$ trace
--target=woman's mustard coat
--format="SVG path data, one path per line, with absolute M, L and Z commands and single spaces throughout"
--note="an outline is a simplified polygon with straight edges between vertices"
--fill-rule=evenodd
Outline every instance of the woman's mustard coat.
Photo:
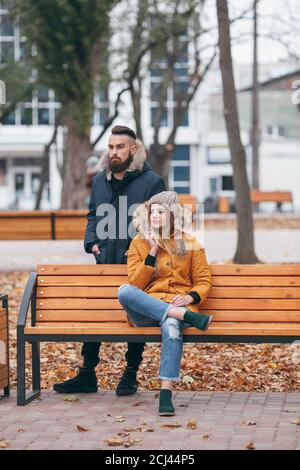
M 166 250 L 159 249 L 154 267 L 145 265 L 145 260 L 150 250 L 149 243 L 141 235 L 137 235 L 132 241 L 128 253 L 128 275 L 129 283 L 141 289 L 151 296 L 164 301 L 170 303 L 176 295 L 185 295 L 192 291 L 197 292 L 202 301 L 198 304 L 189 304 L 188 308 L 193 311 L 198 312 L 200 306 L 205 300 L 211 287 L 211 276 L 204 249 L 195 238 L 193 240 L 192 249 L 188 250 L 185 255 L 179 256 L 174 254 L 170 255 Z M 189 246 L 191 240 L 189 237 Z

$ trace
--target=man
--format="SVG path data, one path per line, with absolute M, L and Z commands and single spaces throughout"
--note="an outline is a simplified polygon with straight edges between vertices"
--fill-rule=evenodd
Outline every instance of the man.
M 125 126 L 115 126 L 109 139 L 108 152 L 101 157 L 100 164 L 101 171 L 93 178 L 92 188 L 84 244 L 85 252 L 94 254 L 97 264 L 127 264 L 126 256 L 131 240 L 127 229 L 133 218 L 124 209 L 124 195 L 127 199 L 127 208 L 144 202 L 154 195 L 165 190 L 165 185 L 161 177 L 151 169 L 146 159 L 145 149 L 141 142 L 136 140 L 136 136 L 133 130 Z M 84 343 L 82 348 L 83 364 L 77 376 L 62 383 L 53 385 L 54 390 L 60 393 L 78 393 L 97 392 L 97 383 L 95 368 L 99 361 L 99 350 L 101 343 Z M 145 343 L 128 343 L 128 349 L 125 356 L 127 363 L 124 373 L 116 389 L 117 395 L 130 395 L 135 393 L 137 389 L 136 375 L 141 362 Z M 107 207 L 112 209 L 112 220 L 116 221 L 115 227 L 110 224 L 107 215 Z M 104 232 L 104 226 L 109 226 L 108 238 Z M 119 227 L 119 214 L 121 223 L 123 228 Z M 110 206 L 101 206 L 106 203 Z M 104 207 L 102 212 L 100 207 Z M 124 225 L 126 230 L 124 235 Z

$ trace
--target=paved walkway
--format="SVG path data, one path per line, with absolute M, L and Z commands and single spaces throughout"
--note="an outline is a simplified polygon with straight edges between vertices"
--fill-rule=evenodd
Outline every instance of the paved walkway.
M 52 391 L 42 392 L 42 399 L 35 400 L 25 407 L 17 407 L 15 393 L 10 398 L 0 400 L 0 442 L 6 442 L 9 449 L 109 449 L 117 451 L 124 448 L 121 444 L 115 447 L 110 447 L 104 442 L 108 439 L 139 440 L 127 451 L 143 449 L 173 450 L 222 449 L 247 449 L 247 445 L 256 449 L 274 449 L 300 450 L 300 426 L 290 421 L 300 421 L 300 397 L 299 393 L 196 392 L 174 392 L 176 417 L 159 417 L 157 413 L 158 400 L 155 392 L 140 392 L 133 396 L 120 398 L 115 395 L 114 391 L 100 391 L 96 394 L 73 395 L 78 401 L 65 401 L 66 395 L 59 395 Z M 161 428 L 163 424 L 179 424 L 176 428 Z M 187 429 L 187 422 L 195 425 L 195 429 Z M 87 431 L 78 431 L 77 426 L 87 429 Z
M 68 264 L 95 264 L 94 256 L 86 254 L 83 249 L 83 241 L 71 240 L 69 241 L 0 241 L 0 271 L 21 270 L 31 270 L 35 269 L 36 265 L 44 263 L 57 264 L 63 263 Z M 275 230 L 256 230 L 255 237 L 256 253 L 260 260 L 267 263 L 300 263 L 300 230 L 296 229 L 277 229 Z M 237 235 L 235 230 L 206 230 L 204 236 L 204 245 L 206 250 L 209 263 L 223 262 L 233 258 L 236 246 Z

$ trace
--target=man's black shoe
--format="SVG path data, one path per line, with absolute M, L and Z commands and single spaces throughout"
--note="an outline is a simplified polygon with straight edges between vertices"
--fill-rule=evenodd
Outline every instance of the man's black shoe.
M 94 369 L 81 368 L 77 376 L 64 382 L 56 384 L 53 387 L 54 391 L 61 393 L 92 393 L 97 392 L 97 380 L 96 375 Z
M 126 367 L 126 368 L 122 377 L 118 385 L 116 390 L 116 394 L 119 396 L 132 395 L 136 393 L 138 384 L 137 383 L 136 376 L 137 372 L 134 368 L 130 367 Z

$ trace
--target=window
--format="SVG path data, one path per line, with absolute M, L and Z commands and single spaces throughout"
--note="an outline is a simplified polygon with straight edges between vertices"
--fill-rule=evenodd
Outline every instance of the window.
M 31 108 L 22 106 L 21 109 L 21 125 L 31 125 L 32 123 L 32 110 Z
M 13 36 L 14 34 L 14 29 L 13 24 L 9 16 L 7 15 L 1 15 L 0 18 L 0 36 Z
M 189 145 L 176 145 L 172 157 L 171 166 L 169 178 L 169 183 L 170 189 L 174 190 L 180 194 L 190 194 L 190 149 Z
M 11 42 L 5 41 L 0 41 L 0 63 L 6 63 L 14 59 L 14 43 L 10 41 Z
M 187 35 L 183 34 L 174 40 L 169 40 L 165 46 L 165 50 L 151 50 L 151 65 L 150 72 L 151 88 L 150 92 L 151 98 L 151 125 L 155 127 L 155 120 L 160 104 L 161 100 L 165 109 L 160 124 L 162 126 L 173 126 L 175 121 L 178 103 L 182 101 L 186 101 L 186 95 L 189 87 L 188 64 L 188 44 Z M 166 74 L 168 63 L 174 63 L 172 73 L 173 77 L 171 80 Z M 188 110 L 180 123 L 181 126 L 189 126 Z M 168 79 L 168 88 L 162 86 L 163 81 Z M 176 62 L 172 61 L 176 55 Z
M 210 164 L 219 164 L 230 163 L 230 152 L 228 148 L 229 147 L 215 146 L 211 146 L 207 147 L 207 163 Z
M 6 185 L 6 159 L 0 159 L 0 186 Z
M 38 124 L 41 125 L 49 125 L 49 109 L 45 108 L 39 108 L 38 111 Z
M 15 112 L 13 111 L 11 112 L 7 115 L 6 116 L 3 120 L 2 123 L 4 125 L 14 125 L 15 123 Z
M 216 194 L 218 189 L 218 179 L 215 177 L 209 179 L 210 194 Z
M 286 136 L 286 128 L 285 126 L 280 124 L 276 125 L 272 124 L 273 125 L 267 125 L 267 129 L 266 127 L 267 133 L 268 135 L 277 136 L 277 137 L 279 136 L 283 137 Z
M 229 190 L 227 191 L 232 191 L 234 190 L 233 181 L 233 177 L 231 176 L 223 176 L 221 177 L 222 185 L 222 190 L 224 191 Z

